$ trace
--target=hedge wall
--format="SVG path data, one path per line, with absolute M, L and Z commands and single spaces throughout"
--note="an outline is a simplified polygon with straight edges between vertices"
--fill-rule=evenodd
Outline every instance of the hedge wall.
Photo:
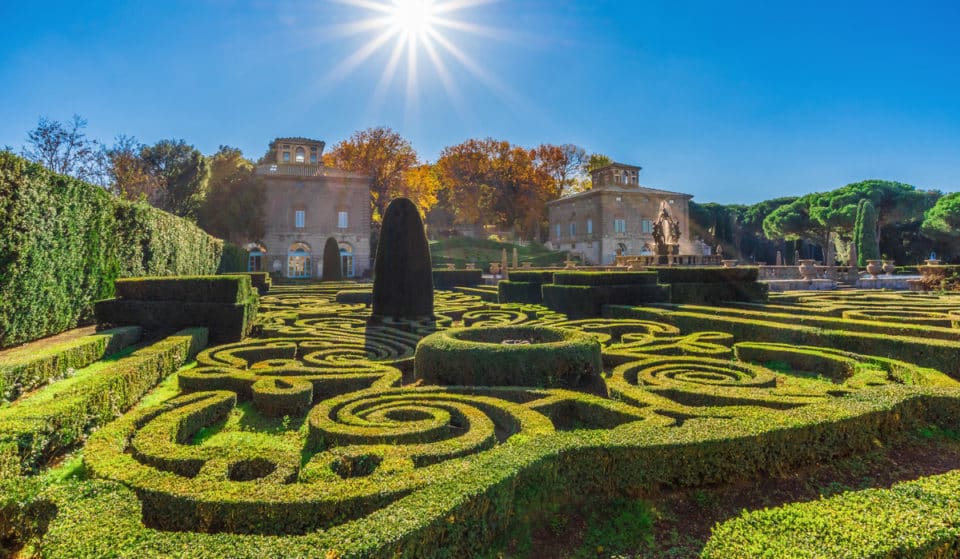
M 99 427 L 113 420 L 128 409 L 161 380 L 176 370 L 207 344 L 207 329 L 194 328 L 185 330 L 141 349 L 94 374 L 82 375 L 63 380 L 0 410 L 0 479 L 31 471 L 51 457 L 81 441 L 89 429 Z
M 957 557 L 960 552 L 960 469 L 948 473 L 897 484 L 889 489 L 872 489 L 845 493 L 825 499 L 742 513 L 738 518 L 717 525 L 702 554 L 704 559 L 718 559 L 730 557 L 761 557 L 794 558 L 851 556 L 851 550 L 856 550 L 856 556 L 863 558 L 924 558 Z
M 222 256 L 216 273 L 245 273 L 248 269 L 248 253 L 246 249 L 236 244 L 228 242 L 224 242 Z M 266 275 L 267 272 L 260 272 Z
M 194 326 L 208 327 L 210 340 L 217 343 L 237 341 L 250 333 L 260 300 L 256 291 L 252 289 L 250 276 L 243 274 L 163 278 L 126 278 L 115 281 L 117 298 L 95 302 L 95 314 L 99 326 L 139 325 L 153 333 L 168 333 L 178 329 Z
M 141 336 L 141 328 L 137 326 L 128 326 L 70 340 L 41 348 L 35 348 L 31 346 L 16 349 L 0 358 L 0 402 L 15 400 L 20 394 L 67 375 L 69 369 L 81 369 L 100 359 L 117 352 L 129 345 L 138 342 Z
M 191 223 L 146 205 L 119 200 L 101 188 L 70 177 L 56 174 L 9 152 L 0 152 L 0 263 L 0 348 L 62 332 L 90 319 L 93 301 L 112 296 L 114 279 L 120 276 L 148 275 L 213 274 L 220 265 L 224 242 L 207 234 Z
M 483 283 L 482 270 L 454 270 L 434 269 L 432 273 L 434 289 L 450 290 L 454 287 L 471 287 L 479 285 Z

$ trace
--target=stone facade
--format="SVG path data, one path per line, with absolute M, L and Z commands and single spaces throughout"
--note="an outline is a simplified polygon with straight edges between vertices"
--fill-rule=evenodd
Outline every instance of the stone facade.
M 278 138 L 272 144 L 268 161 L 257 167 L 256 173 L 263 178 L 266 192 L 265 214 L 265 233 L 264 238 L 247 245 L 250 255 L 250 269 L 257 269 L 290 278 L 318 278 L 322 276 L 323 249 L 328 236 L 336 238 L 340 246 L 345 276 L 359 277 L 369 273 L 371 259 L 370 242 L 370 177 L 329 168 L 322 165 L 324 142 L 305 138 Z
M 595 265 L 614 264 L 618 249 L 625 255 L 654 255 L 653 225 L 662 204 L 667 208 L 670 216 L 678 221 L 681 233 L 680 242 L 680 254 L 691 254 L 694 250 L 689 234 L 689 202 L 691 195 L 644 187 L 639 184 L 640 167 L 615 163 L 592 172 L 592 190 L 564 197 L 547 204 L 550 227 L 548 244 L 555 250 L 562 250 L 581 257 L 585 263 Z

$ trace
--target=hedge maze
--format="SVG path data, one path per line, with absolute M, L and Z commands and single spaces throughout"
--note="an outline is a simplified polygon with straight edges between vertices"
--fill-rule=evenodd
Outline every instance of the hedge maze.
M 492 303 L 464 292 L 435 291 L 432 317 L 371 319 L 371 299 L 361 284 L 328 282 L 306 285 L 275 285 L 261 299 L 252 336 L 198 352 L 195 367 L 179 371 L 170 394 L 102 424 L 83 445 L 83 480 L 41 484 L 26 466 L 5 480 L 11 496 L 0 502 L 0 537 L 30 538 L 45 557 L 487 557 L 567 506 L 647 494 L 653 489 L 741 482 L 865 451 L 927 425 L 960 429 L 960 297 L 921 294 L 849 292 L 771 295 L 767 303 L 730 302 L 718 307 L 660 301 L 647 306 L 605 305 L 602 317 L 572 318 L 537 303 Z M 957 475 L 952 474 L 748 514 L 718 525 L 704 552 L 707 557 L 814 556 L 823 548 L 858 557 L 941 557 L 943 549 L 956 549 Z M 551 285 L 586 287 L 625 285 L 601 278 L 571 276 Z M 163 375 L 156 374 L 123 397 L 133 401 Z M 539 278 L 532 275 L 505 288 L 520 293 Z M 656 282 L 639 275 L 631 281 L 656 291 Z M 0 406 L 0 434 L 5 414 L 19 405 Z

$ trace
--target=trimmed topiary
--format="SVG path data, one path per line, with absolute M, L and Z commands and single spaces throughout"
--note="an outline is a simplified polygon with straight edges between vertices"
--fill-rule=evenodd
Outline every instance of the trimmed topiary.
M 418 344 L 414 366 L 415 377 L 429 383 L 445 385 L 487 386 L 525 386 L 579 388 L 589 386 L 600 376 L 602 369 L 600 344 L 594 336 L 579 331 L 538 326 L 508 326 L 504 327 L 482 327 L 446 330 L 426 337 Z
M 375 318 L 390 317 L 396 319 L 429 317 L 433 315 L 433 282 L 430 251 L 420 214 L 413 202 L 406 198 L 397 198 L 390 203 L 385 213 L 375 261 L 372 312 Z
M 293 377 L 266 377 L 256 381 L 252 386 L 252 400 L 255 407 L 260 413 L 272 417 L 281 417 L 286 416 L 293 417 L 305 414 L 311 405 L 313 397 L 313 386 L 310 381 Z
M 333 237 L 328 237 L 325 243 L 323 257 L 322 281 L 342 281 L 343 277 L 341 266 L 340 248 L 337 240 Z

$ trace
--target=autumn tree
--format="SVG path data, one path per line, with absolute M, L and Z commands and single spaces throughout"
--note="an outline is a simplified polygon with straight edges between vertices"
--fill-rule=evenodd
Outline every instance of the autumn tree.
M 324 163 L 339 169 L 367 174 L 372 177 L 371 193 L 372 219 L 375 224 L 379 224 L 386 207 L 392 199 L 401 196 L 408 196 L 422 212 L 435 200 L 436 191 L 422 192 L 414 189 L 415 186 L 430 186 L 430 182 L 417 181 L 426 177 L 414 173 L 412 182 L 407 180 L 408 172 L 419 164 L 417 154 L 409 142 L 398 133 L 387 127 L 376 127 L 356 132 L 333 147 L 331 151 L 324 156 Z
M 105 186 L 103 151 L 98 141 L 87 138 L 85 131 L 87 120 L 75 114 L 69 122 L 65 123 L 45 117 L 40 117 L 37 127 L 28 133 L 26 144 L 21 152 L 24 157 L 40 164 L 57 173 L 67 175 L 103 186 Z
M 545 202 L 557 197 L 556 177 L 535 161 L 537 150 L 528 150 L 505 141 L 488 138 L 483 140 L 472 139 L 444 149 L 437 163 L 445 191 L 443 198 L 451 207 L 456 222 L 478 226 L 493 225 L 505 229 L 511 229 L 525 236 L 533 237 L 542 235 L 546 218 Z
M 206 159 L 197 149 L 181 140 L 162 140 L 151 146 L 144 146 L 140 152 L 147 169 L 160 181 L 160 187 L 153 203 L 157 207 L 179 216 L 195 220 L 206 194 L 206 188 L 209 176 L 209 165 Z
M 391 194 L 391 198 L 406 197 L 415 203 L 422 217 L 437 203 L 440 186 L 440 181 L 437 168 L 433 164 L 421 163 L 407 170 L 404 174 L 403 179 L 398 190 Z
M 583 179 L 588 158 L 584 149 L 573 144 L 564 144 L 559 146 L 551 144 L 542 144 L 530 151 L 530 156 L 538 170 L 549 175 L 553 182 L 553 200 L 576 190 L 576 185 Z
M 487 183 L 490 165 L 490 161 L 484 141 L 472 139 L 457 145 L 444 148 L 436 164 L 442 183 L 442 197 L 457 224 L 483 225 L 485 212 L 491 206 L 492 190 Z
M 577 176 L 569 188 L 570 193 L 586 191 L 592 189 L 592 177 L 591 173 L 596 170 L 614 163 L 613 159 L 606 155 L 598 153 L 594 153 L 581 159 L 581 165 Z
M 161 185 L 158 177 L 154 174 L 141 155 L 144 147 L 133 137 L 122 135 L 116 138 L 114 145 L 105 151 L 107 172 L 110 188 L 113 193 L 128 200 L 142 200 L 147 201 L 155 205 L 159 203 Z
M 220 146 L 218 152 L 210 158 L 210 175 L 206 197 L 198 212 L 198 225 L 213 235 L 241 244 L 261 239 L 265 230 L 263 207 L 265 200 L 264 186 L 260 178 L 256 175 L 253 163 L 245 158 L 240 150 L 227 146 Z

